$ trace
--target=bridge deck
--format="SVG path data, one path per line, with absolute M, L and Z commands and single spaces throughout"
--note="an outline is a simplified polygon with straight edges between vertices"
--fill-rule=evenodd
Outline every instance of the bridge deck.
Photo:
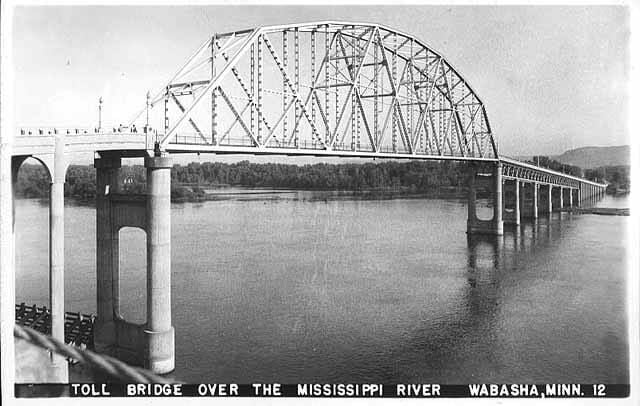
M 583 184 L 602 188 L 606 185 L 509 158 L 501 156 L 497 159 L 489 157 L 485 158 L 459 155 L 446 156 L 394 151 L 390 149 L 383 149 L 376 151 L 350 150 L 346 148 L 334 148 L 328 149 L 320 145 L 308 143 L 301 143 L 298 148 L 248 145 L 216 145 L 200 143 L 170 143 L 165 146 L 165 151 L 172 154 L 197 153 L 265 155 L 300 156 L 389 159 L 428 160 L 443 160 L 481 162 L 501 162 L 503 166 L 503 176 L 508 179 L 520 179 L 533 182 L 548 183 L 573 187 Z M 72 156 L 76 154 L 92 154 L 96 152 L 115 151 L 126 157 L 140 157 L 153 154 L 154 144 L 161 135 L 118 131 L 99 132 L 85 129 L 51 129 L 20 130 L 20 135 L 14 138 L 12 149 L 12 156 L 23 156 L 53 155 L 55 148 L 55 137 L 64 136 L 65 152 Z

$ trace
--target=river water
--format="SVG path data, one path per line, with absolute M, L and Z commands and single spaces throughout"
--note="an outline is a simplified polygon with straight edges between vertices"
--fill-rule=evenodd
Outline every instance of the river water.
M 288 383 L 329 382 L 548 383 L 629 383 L 626 302 L 626 257 L 628 217 L 564 214 L 525 223 L 519 230 L 506 226 L 505 237 L 466 237 L 466 201 L 417 198 L 365 199 L 331 193 L 282 191 L 274 193 L 229 194 L 228 189 L 213 202 L 172 204 L 172 313 L 176 336 L 176 371 L 171 375 L 186 382 L 273 382 Z M 43 305 L 48 302 L 48 208 L 38 200 L 16 201 L 16 301 Z M 66 310 L 95 313 L 95 209 L 68 202 L 65 213 Z M 145 235 L 141 230 L 121 230 L 122 309 L 129 321 L 145 321 Z M 606 197 L 599 206 L 629 207 L 627 200 Z

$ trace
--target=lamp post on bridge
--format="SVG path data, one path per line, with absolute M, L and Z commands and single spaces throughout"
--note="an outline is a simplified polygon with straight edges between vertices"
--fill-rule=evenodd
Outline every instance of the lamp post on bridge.
M 150 93 L 151 92 L 147 91 L 146 96 L 146 113 L 145 130 L 145 134 L 148 130 L 149 126 L 149 117 L 150 99 Z
M 99 99 L 99 116 L 98 127 L 98 131 L 101 131 L 101 124 L 102 108 L 103 100 L 101 96 Z

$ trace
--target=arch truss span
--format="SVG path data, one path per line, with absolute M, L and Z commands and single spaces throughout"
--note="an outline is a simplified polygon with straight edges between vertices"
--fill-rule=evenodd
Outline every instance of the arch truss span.
M 439 54 L 414 37 L 381 25 L 334 22 L 264 27 L 214 35 L 205 42 L 157 95 L 148 97 L 146 118 L 142 112 L 137 118 L 146 121 L 137 126 L 151 125 L 161 149 L 180 151 L 190 149 L 217 152 L 237 152 L 239 148 L 270 153 L 304 150 L 330 151 L 336 155 L 400 154 L 426 158 L 497 159 L 498 153 L 483 103 L 464 78 Z

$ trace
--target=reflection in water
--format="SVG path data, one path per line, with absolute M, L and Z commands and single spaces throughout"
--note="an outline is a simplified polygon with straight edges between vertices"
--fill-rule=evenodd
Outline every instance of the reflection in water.
M 505 342 L 501 330 L 516 327 L 505 322 L 505 313 L 511 313 L 510 302 L 522 300 L 526 302 L 526 285 L 537 283 L 530 277 L 530 270 L 524 268 L 522 261 L 540 262 L 546 265 L 553 264 L 548 258 L 562 255 L 559 242 L 562 237 L 570 241 L 576 238 L 573 221 L 580 218 L 569 213 L 559 213 L 554 216 L 532 219 L 506 232 L 504 236 L 467 235 L 467 287 L 459 300 L 458 310 L 443 315 L 440 323 L 424 325 L 416 330 L 410 344 L 414 356 L 421 356 L 429 360 L 429 370 L 419 375 L 422 379 L 436 379 L 445 376 L 455 376 L 453 383 L 499 381 L 505 375 L 495 372 L 501 368 L 521 371 L 519 376 L 530 377 L 534 380 L 547 380 L 558 379 L 569 383 L 568 373 L 558 374 L 538 368 L 540 359 L 550 359 L 548 354 L 523 357 L 530 360 L 531 364 L 519 365 L 508 354 L 518 354 L 516 358 L 521 358 L 520 352 L 535 352 L 535 345 L 515 348 Z M 609 382 L 628 382 L 628 372 L 625 368 L 627 356 L 623 354 L 617 361 L 622 369 L 617 371 L 599 371 L 601 378 Z M 568 343 L 564 353 L 556 349 L 544 348 L 561 359 L 571 353 L 574 344 Z M 623 336 L 618 336 L 619 340 L 609 339 L 615 348 L 626 352 Z M 449 370 L 452 360 L 465 366 L 465 372 Z M 558 309 L 539 318 L 554 318 L 564 310 Z M 524 332 L 537 323 L 522 317 L 523 321 L 527 323 Z M 578 370 L 579 376 L 593 376 L 593 371 Z M 561 287 L 562 294 L 572 297 L 571 290 Z M 556 272 L 553 268 L 544 269 L 543 273 Z M 547 338 L 543 345 L 555 345 Z M 477 334 L 482 334 L 482 339 L 478 342 Z M 555 304 L 558 298 L 549 300 Z
M 435 320 L 423 320 L 414 328 L 408 341 L 398 343 L 398 348 L 391 355 L 401 363 L 413 364 L 418 360 L 424 360 L 424 366 L 412 374 L 401 373 L 398 380 L 398 372 L 389 376 L 389 382 L 400 382 L 404 381 L 418 382 L 436 379 L 448 379 L 450 383 L 487 382 L 486 375 L 477 374 L 479 370 L 492 371 L 497 365 L 490 351 L 483 351 L 484 344 L 494 342 L 498 339 L 493 327 L 499 323 L 502 269 L 502 263 L 504 254 L 503 237 L 477 234 L 467 236 L 466 253 L 467 261 L 466 284 L 460 286 L 458 294 L 451 298 L 449 307 L 434 316 Z M 465 368 L 455 369 L 464 364 Z

